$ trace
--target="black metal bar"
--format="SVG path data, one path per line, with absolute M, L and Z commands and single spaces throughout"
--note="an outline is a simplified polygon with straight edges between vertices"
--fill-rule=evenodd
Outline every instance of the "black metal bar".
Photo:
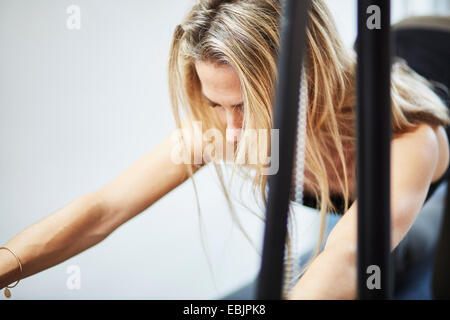
M 390 18 L 390 0 L 358 0 L 358 37 L 357 48 L 358 52 L 357 91 L 357 169 L 358 217 L 357 268 L 358 282 L 357 286 L 359 299 L 392 299 L 392 270 L 390 262 L 390 165 L 391 119 L 391 41 Z
M 269 186 L 268 205 L 266 211 L 266 221 L 262 262 L 256 294 L 257 299 L 273 299 L 278 300 L 282 299 L 283 266 L 285 243 L 287 231 L 287 219 L 290 193 L 291 189 L 297 123 L 300 81 L 303 55 L 306 41 L 306 26 L 310 1 L 287 0 L 284 5 L 281 26 L 281 46 L 278 58 L 278 78 L 275 101 L 274 129 L 279 129 L 279 170 L 277 174 L 269 177 Z

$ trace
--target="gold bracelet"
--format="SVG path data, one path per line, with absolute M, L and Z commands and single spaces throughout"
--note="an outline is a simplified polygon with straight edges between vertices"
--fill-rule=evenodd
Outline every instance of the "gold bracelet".
M 11 297 L 11 293 L 9 289 L 16 287 L 17 285 L 20 281 L 20 279 L 18 279 L 14 285 L 9 285 L 5 287 L 4 294 L 6 298 L 10 298 Z M 23 273 L 22 263 L 21 262 L 18 256 L 10 249 L 6 247 L 0 247 L 0 251 L 2 249 L 4 249 L 8 251 L 12 254 L 13 254 L 17 261 L 18 262 L 21 273 Z

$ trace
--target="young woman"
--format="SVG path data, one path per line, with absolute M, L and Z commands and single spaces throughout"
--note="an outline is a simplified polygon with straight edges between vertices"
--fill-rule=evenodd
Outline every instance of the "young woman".
M 169 137 L 157 147 L 99 190 L 76 199 L 67 206 L 20 233 L 3 246 L 10 250 L 0 250 L 0 288 L 57 264 L 102 241 L 118 227 L 150 206 L 163 196 L 186 180 L 209 161 L 215 164 L 221 159 L 230 160 L 227 156 L 220 156 L 220 149 L 205 150 L 204 135 L 195 134 L 194 123 L 201 123 L 201 134 L 213 130 L 220 133 L 213 138 L 225 137 L 218 145 L 231 147 L 237 169 L 252 169 L 254 187 L 265 201 L 267 177 L 264 164 L 237 160 L 257 152 L 252 141 L 252 129 L 270 131 L 272 123 L 272 101 L 277 76 L 276 59 L 279 43 L 281 0 L 200 0 L 191 10 L 183 23 L 176 27 L 170 54 L 169 75 L 172 104 L 178 128 L 185 128 L 182 141 L 188 165 L 174 161 L 174 150 L 179 148 L 179 141 Z M 306 74 L 308 87 L 307 126 L 305 181 L 305 203 L 320 209 L 323 225 L 326 212 L 332 211 L 344 214 L 326 240 L 324 250 L 314 258 L 305 272 L 289 293 L 290 299 L 351 299 L 356 297 L 356 233 L 355 160 L 353 156 L 355 148 L 355 55 L 341 42 L 330 14 L 322 0 L 313 0 L 307 34 Z M 440 182 L 447 170 L 449 159 L 448 140 L 444 128 L 450 121 L 447 108 L 434 92 L 428 82 L 402 63 L 396 63 L 393 68 L 392 103 L 393 130 L 392 153 L 392 250 L 405 235 L 429 195 L 430 186 Z M 198 148 L 207 155 L 198 161 L 192 156 Z M 271 151 L 266 147 L 265 155 Z

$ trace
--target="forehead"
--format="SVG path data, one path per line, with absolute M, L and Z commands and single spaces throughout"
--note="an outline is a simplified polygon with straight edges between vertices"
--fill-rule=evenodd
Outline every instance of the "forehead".
M 211 62 L 197 61 L 195 67 L 201 83 L 203 93 L 209 98 L 216 101 L 219 100 L 229 99 L 233 100 L 233 103 L 241 99 L 241 84 L 237 73 L 230 65 L 222 64 L 216 64 Z

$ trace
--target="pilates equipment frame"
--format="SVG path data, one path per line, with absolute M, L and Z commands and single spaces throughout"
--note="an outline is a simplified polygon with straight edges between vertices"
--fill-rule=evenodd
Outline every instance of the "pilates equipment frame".
M 284 251 L 287 232 L 288 211 L 292 180 L 293 164 L 298 116 L 298 103 L 303 54 L 305 49 L 307 12 L 310 5 L 310 0 L 301 1 L 291 0 L 285 2 L 281 30 L 281 48 L 278 59 L 278 68 L 279 76 L 276 90 L 274 122 L 274 129 L 279 129 L 279 170 L 277 174 L 269 177 L 268 181 L 269 187 L 268 202 L 266 212 L 266 221 L 262 262 L 258 283 L 257 299 L 281 299 L 282 293 Z
M 392 271 L 390 259 L 390 161 L 391 121 L 390 81 L 391 63 L 390 0 L 358 0 L 358 39 L 357 46 L 358 56 L 357 87 L 357 157 L 358 231 L 357 254 L 357 287 L 359 299 L 392 299 Z M 281 47 L 278 59 L 279 76 L 275 100 L 274 128 L 280 131 L 279 161 L 280 165 L 278 174 L 268 177 L 269 189 L 262 261 L 257 287 L 256 298 L 262 300 L 282 300 L 283 266 L 288 215 L 289 195 L 291 191 L 300 82 L 302 59 L 305 49 L 306 27 L 310 0 L 286 0 L 283 10 L 281 33 Z M 367 21 L 371 14 L 378 14 L 379 28 L 369 28 Z M 380 286 L 374 288 L 368 285 L 369 276 L 380 276 Z

